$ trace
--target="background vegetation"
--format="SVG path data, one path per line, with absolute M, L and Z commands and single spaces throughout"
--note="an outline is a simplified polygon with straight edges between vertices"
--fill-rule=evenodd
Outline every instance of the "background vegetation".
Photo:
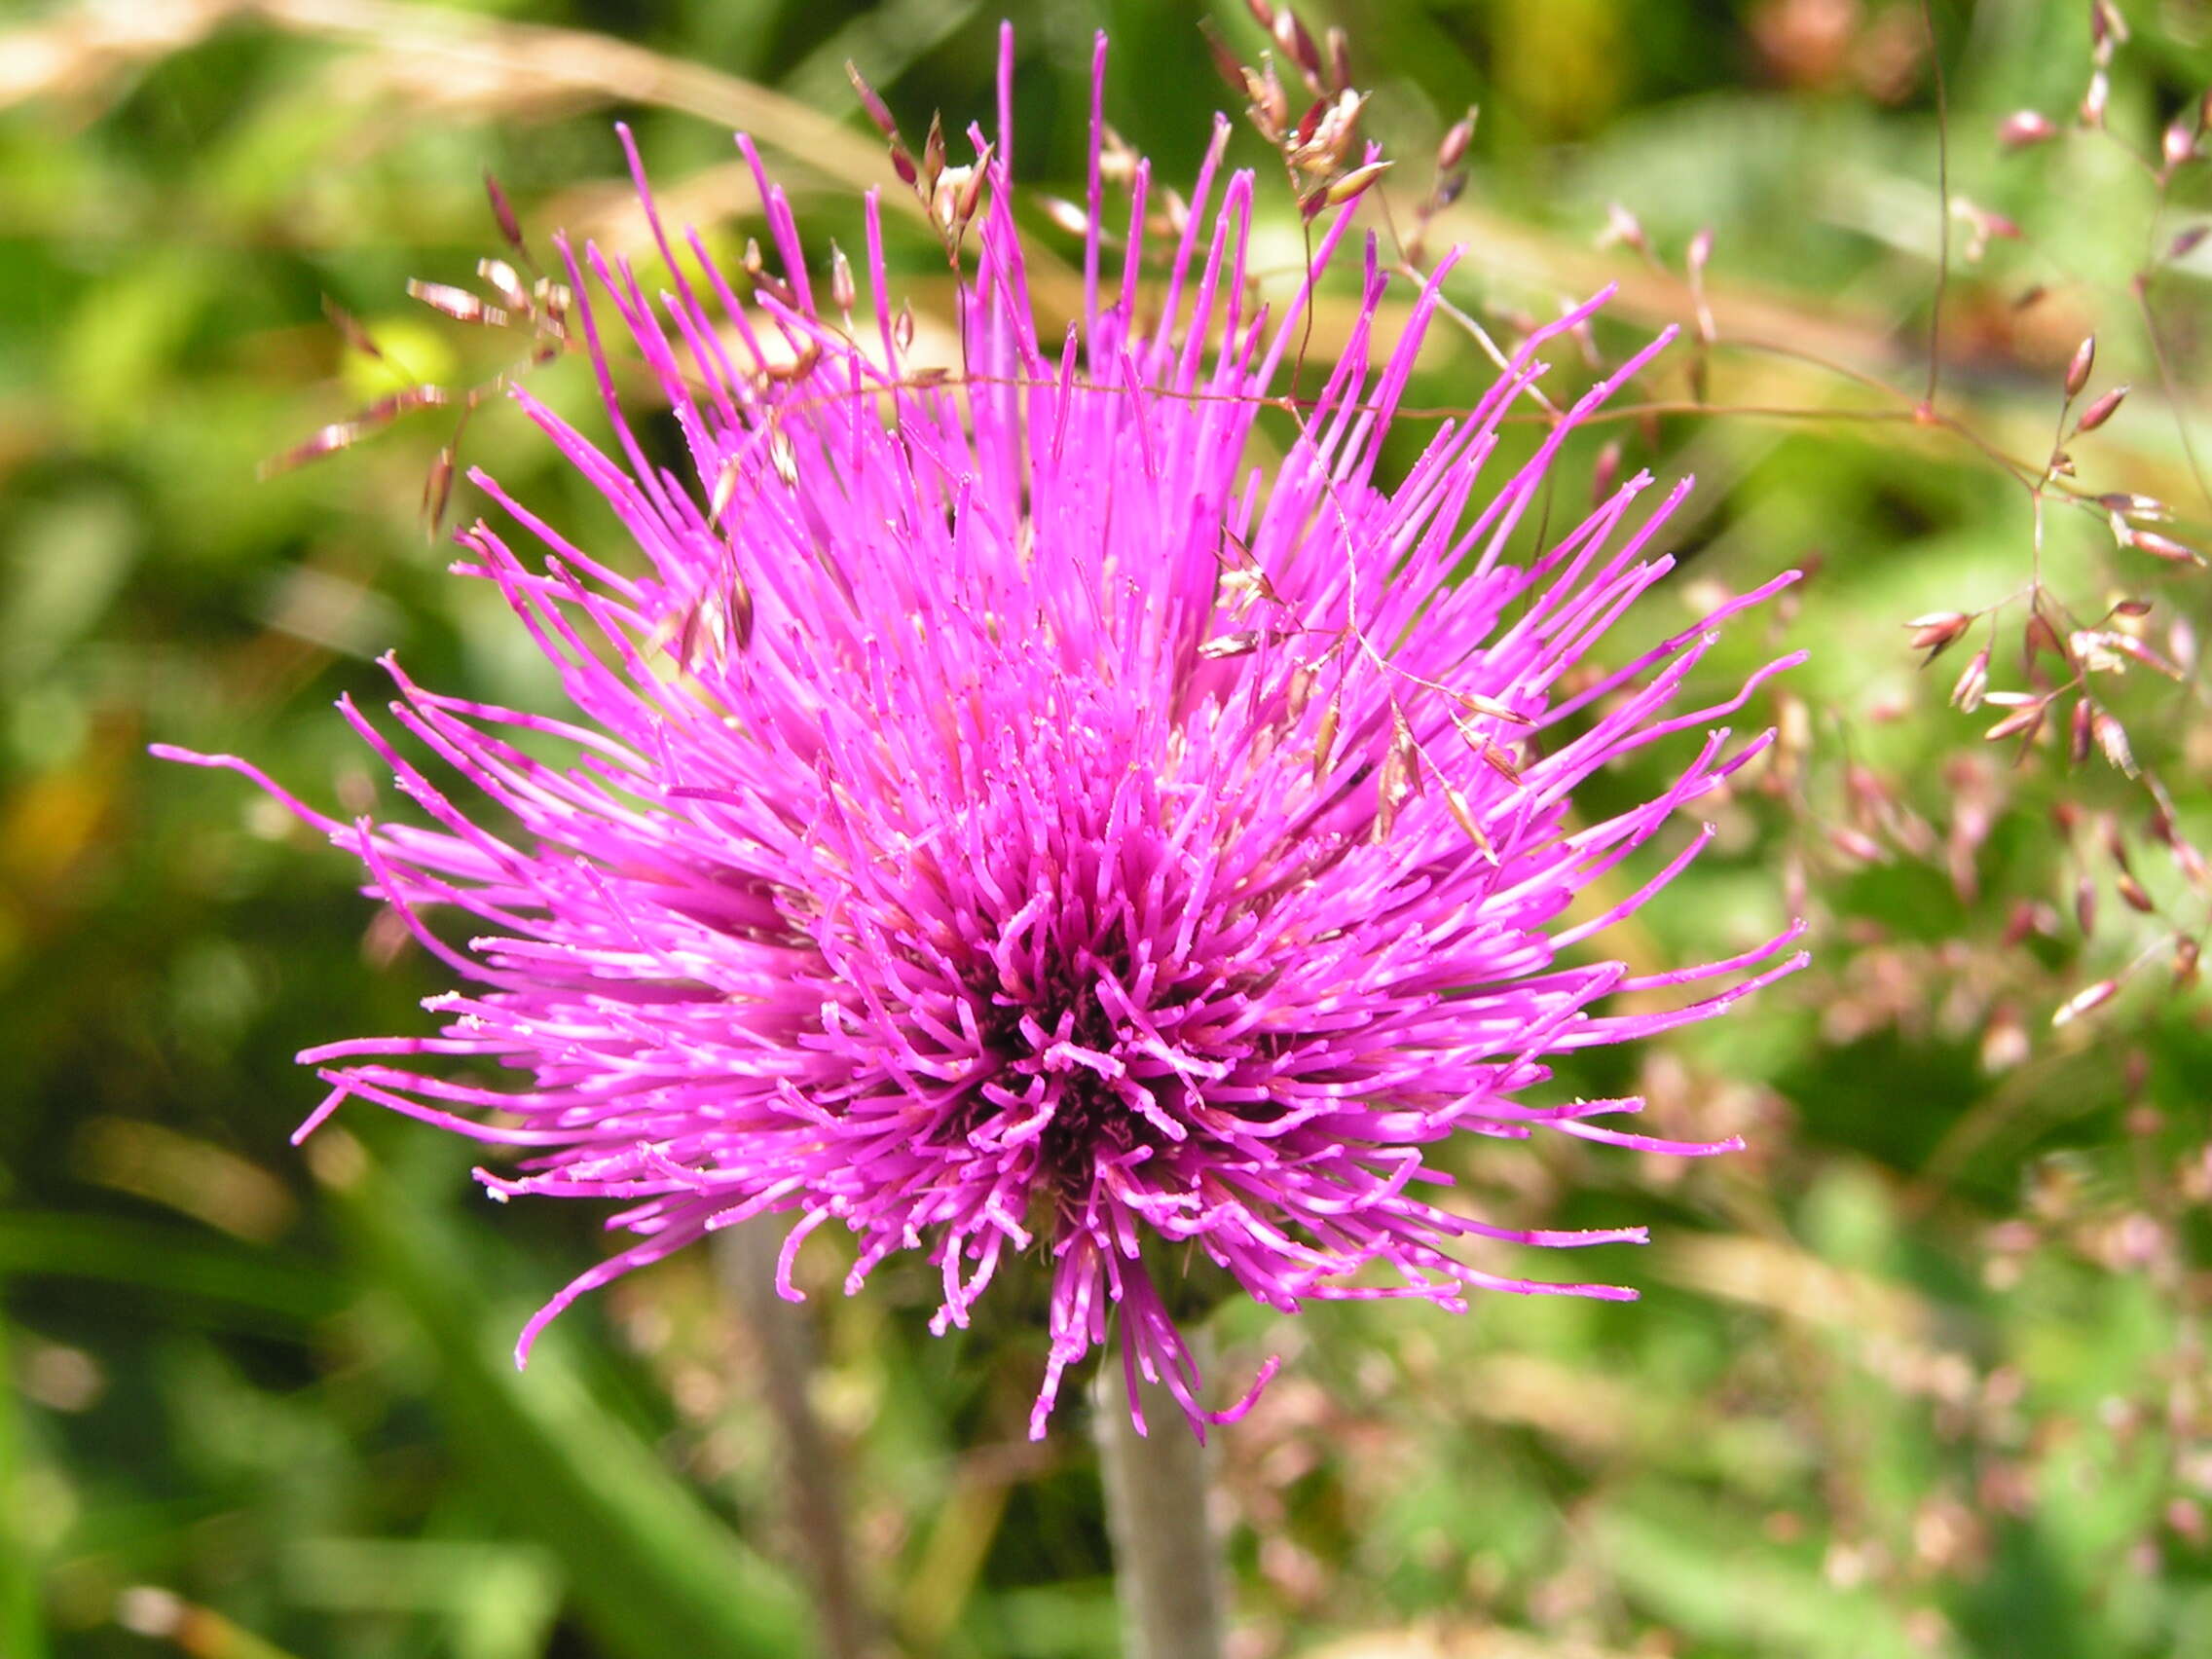
M 2190 971 L 2207 902 L 2186 837 L 2212 828 L 2212 735 L 2193 641 L 2208 620 L 2206 575 L 2089 513 L 2052 506 L 2032 608 L 2034 500 L 1977 442 L 2043 465 L 2076 342 L 2099 333 L 2091 394 L 2132 380 L 2120 414 L 2074 447 L 2082 487 L 2176 502 L 2182 543 L 2203 531 L 2201 327 L 2212 248 L 2186 247 L 2212 7 L 2121 0 L 2132 38 L 2109 41 L 2109 128 L 2003 154 L 1998 119 L 2028 106 L 2068 125 L 2091 79 L 2094 8 L 2066 1 L 1314 0 L 1308 21 L 1346 27 L 1403 226 L 1442 130 L 1479 101 L 1469 187 L 1430 239 L 1474 244 L 1455 297 L 1498 334 L 1610 276 L 1625 287 L 1599 351 L 1697 313 L 1684 249 L 1710 225 L 1713 349 L 1682 346 L 1641 390 L 1655 410 L 1571 451 L 1570 490 L 1618 435 L 1629 464 L 1701 477 L 1646 631 L 1678 628 L 1710 594 L 1804 564 L 1802 598 L 1729 644 L 1714 684 L 1782 646 L 1815 654 L 1760 711 L 1786 742 L 1629 948 L 1671 961 L 1809 915 L 1817 965 L 1722 1022 L 1562 1078 L 1563 1088 L 1645 1090 L 1666 1132 L 1748 1135 L 1751 1152 L 1688 1169 L 1574 1145 L 1469 1150 L 1463 1174 L 1493 1210 L 1569 1224 L 1651 1220 L 1658 1243 L 1608 1268 L 1648 1288 L 1633 1308 L 1488 1299 L 1466 1319 L 1400 1306 L 1221 1320 L 1226 1370 L 1282 1350 L 1290 1363 L 1222 1457 L 1242 1655 L 2212 1656 L 2205 1006 Z M 317 465 L 256 483 L 256 465 L 397 384 L 322 318 L 329 295 L 412 376 L 465 383 L 513 353 L 405 300 L 408 276 L 461 283 L 498 243 L 477 181 L 495 170 L 534 238 L 561 224 L 638 247 L 609 118 L 630 118 L 667 196 L 735 254 L 752 205 L 727 165 L 733 124 L 761 137 L 822 246 L 886 168 L 840 68 L 857 58 L 908 128 L 985 117 L 996 18 L 1020 25 L 1020 168 L 1046 189 L 1079 178 L 1088 32 L 1113 31 L 1112 119 L 1172 179 L 1188 174 L 1225 92 L 1195 26 L 1205 12 L 1247 63 L 1264 43 L 1241 0 L 504 0 L 466 9 L 376 0 L 90 0 L 11 14 L 0 43 L 0 1654 L 671 1659 L 805 1651 L 814 1640 L 755 1346 L 703 1252 L 666 1264 L 571 1311 L 518 1379 L 505 1354 L 526 1313 L 600 1248 L 583 1206 L 488 1206 L 446 1139 L 356 1108 L 301 1153 L 285 1142 L 315 1091 L 288 1056 L 311 1041 L 419 1025 L 439 972 L 358 899 L 351 868 L 231 780 L 150 763 L 150 739 L 250 754 L 317 801 L 374 801 L 381 785 L 328 704 L 382 695 L 374 655 L 395 645 L 420 680 L 528 706 L 551 693 L 496 595 L 446 575 L 418 507 L 451 417 L 435 412 Z M 843 1463 L 863 1600 L 885 1643 L 917 1656 L 1108 1655 L 1116 1641 L 1095 1475 L 1077 1411 L 1039 1448 L 1020 1435 L 1041 1345 L 1015 1292 L 991 1330 L 930 1340 L 925 1285 L 886 1272 L 863 1300 L 821 1297 L 815 1399 Z M 559 522 L 604 524 L 519 419 L 488 409 L 462 447 Z M 2029 704 L 1948 707 L 1953 674 L 1989 641 L 1991 685 L 2055 699 L 2028 740 L 1979 735 Z M 1943 213 L 1931 22 L 1946 74 L 1952 211 L 1930 420 L 1923 417 Z M 1419 399 L 1465 404 L 1488 371 L 1467 342 L 1440 345 Z M 912 235 L 899 248 L 927 328 L 944 306 L 941 257 Z M 1976 620 L 1927 672 L 1902 623 L 1953 611 Z M 2101 722 L 2070 763 L 2077 679 L 2129 741 L 2127 776 Z M 1296 210 L 1271 184 L 1275 256 L 1296 258 Z M 552 365 L 540 389 L 575 401 L 575 364 Z

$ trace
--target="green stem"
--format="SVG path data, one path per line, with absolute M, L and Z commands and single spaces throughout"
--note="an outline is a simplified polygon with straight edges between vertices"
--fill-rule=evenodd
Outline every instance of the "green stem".
M 1150 1433 L 1139 1435 L 1130 1418 L 1123 1365 L 1111 1352 L 1101 1362 L 1093 1404 L 1126 1659 L 1222 1659 L 1225 1632 L 1220 1548 L 1208 1513 L 1208 1456 L 1166 1388 L 1139 1381 L 1138 1395 Z

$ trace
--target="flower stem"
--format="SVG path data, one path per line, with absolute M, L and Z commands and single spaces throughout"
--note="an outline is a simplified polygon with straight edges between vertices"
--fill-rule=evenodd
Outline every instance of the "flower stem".
M 1100 1365 L 1093 1402 L 1109 1529 L 1116 1565 L 1125 1659 L 1221 1659 L 1224 1649 L 1224 1601 L 1218 1545 L 1208 1513 L 1207 1452 L 1191 1433 L 1180 1408 L 1164 1387 L 1138 1381 L 1139 1397 L 1150 1432 L 1139 1436 L 1131 1420 L 1123 1366 L 1110 1352 Z
M 724 1230 L 716 1239 L 719 1273 L 758 1356 L 760 1385 L 780 1438 L 788 1522 L 811 1588 L 825 1659 L 865 1659 L 875 1651 L 866 1616 L 857 1593 L 844 1521 L 839 1471 L 807 1389 L 816 1359 L 815 1331 L 808 1308 L 784 1301 L 773 1288 L 781 1241 L 772 1217 L 760 1217 Z

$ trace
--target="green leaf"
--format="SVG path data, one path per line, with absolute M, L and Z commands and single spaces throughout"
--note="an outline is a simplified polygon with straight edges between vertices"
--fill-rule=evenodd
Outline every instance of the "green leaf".
M 350 1298 L 347 1286 L 334 1275 L 295 1258 L 234 1244 L 198 1231 L 108 1215 L 22 1212 L 0 1215 L 0 1278 L 12 1275 L 55 1275 L 94 1279 L 192 1301 L 221 1313 L 228 1322 L 288 1335 L 341 1310 Z
M 784 1659 L 812 1650 L 801 1596 L 791 1582 L 727 1530 L 638 1434 L 595 1398 L 572 1347 L 558 1329 L 538 1342 L 528 1373 L 517 1374 L 510 1357 L 514 1333 L 506 1299 L 483 1296 L 451 1223 L 413 1201 L 395 1182 L 371 1171 L 343 1192 L 339 1211 L 370 1272 L 403 1302 L 443 1367 L 436 1400 L 447 1416 L 452 1446 L 519 1534 L 535 1538 L 559 1557 L 580 1610 L 607 1651 L 623 1659 Z
M 25 1533 L 28 1517 L 22 1513 L 27 1449 L 24 1444 L 18 1396 L 13 1385 L 0 1385 L 0 1650 L 15 1659 L 41 1659 L 48 1652 L 41 1607 L 37 1554 Z M 0 1381 L 5 1381 L 10 1369 L 9 1333 L 5 1318 L 0 1316 Z

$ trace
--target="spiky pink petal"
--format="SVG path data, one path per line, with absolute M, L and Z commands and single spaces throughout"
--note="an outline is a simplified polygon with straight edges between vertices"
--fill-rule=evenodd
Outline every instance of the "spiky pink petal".
M 1550 1054 L 1672 1029 L 1795 967 L 1794 930 L 1736 959 L 1641 978 L 1563 953 L 1635 912 L 1698 855 L 1704 835 L 1591 921 L 1569 922 L 1568 905 L 1758 752 L 1714 729 L 1657 797 L 1596 823 L 1570 813 L 1582 781 L 1621 756 L 1741 708 L 1674 709 L 1718 624 L 1774 583 L 1608 674 L 1567 683 L 1672 563 L 1655 545 L 1679 486 L 1647 511 L 1640 476 L 1530 558 L 1513 554 L 1566 437 L 1650 351 L 1593 387 L 1520 466 L 1493 465 L 1501 420 L 1598 299 L 1539 331 L 1464 418 L 1443 424 L 1394 488 L 1379 478 L 1383 441 L 1436 312 L 1443 273 L 1419 288 L 1398 340 L 1378 340 L 1385 279 L 1368 243 L 1353 338 L 1272 471 L 1253 461 L 1263 401 L 1282 391 L 1315 278 L 1350 235 L 1351 204 L 1320 223 L 1315 267 L 1279 316 L 1256 305 L 1246 276 L 1255 181 L 1221 173 L 1222 128 L 1159 288 L 1106 271 L 1106 203 L 1093 158 L 1083 320 L 1060 341 L 1037 335 L 1011 203 L 1003 121 L 960 306 L 965 371 L 939 384 L 902 364 L 872 199 L 866 264 L 874 314 L 850 337 L 815 308 L 791 209 L 748 144 L 784 281 L 741 297 L 690 238 L 707 294 L 651 219 L 675 291 L 649 300 L 626 261 L 562 246 L 619 453 L 611 456 L 525 390 L 521 406 L 613 508 L 645 563 L 590 557 L 478 477 L 544 556 L 528 559 L 484 521 L 461 538 L 557 670 L 576 715 L 561 721 L 425 691 L 393 665 L 392 718 L 438 765 L 433 777 L 349 705 L 346 711 L 430 826 L 332 821 L 232 756 L 171 756 L 244 771 L 366 866 L 370 886 L 472 989 L 435 999 L 443 1035 L 330 1044 L 303 1053 L 340 1099 L 361 1098 L 528 1155 L 518 1174 L 480 1173 L 493 1194 L 619 1198 L 633 1244 L 562 1291 L 521 1342 L 585 1290 L 751 1215 L 793 1217 L 779 1289 L 802 1237 L 834 1221 L 860 1241 L 848 1291 L 894 1252 L 923 1251 L 942 1274 L 939 1329 L 960 1324 L 1010 1255 L 1043 1253 L 1052 1272 L 1050 1354 L 1031 1427 L 1041 1435 L 1064 1375 L 1118 1325 L 1124 1365 L 1165 1384 L 1202 1433 L 1201 1381 L 1163 1300 L 1148 1240 L 1194 1247 L 1267 1306 L 1403 1294 L 1460 1309 L 1470 1288 L 1626 1298 L 1629 1290 L 1493 1275 L 1453 1253 L 1462 1235 L 1555 1247 L 1641 1239 L 1642 1231 L 1514 1232 L 1438 1206 L 1429 1149 L 1453 1135 L 1555 1132 L 1680 1156 L 1721 1151 L 1609 1127 L 1637 1100 L 1530 1104 Z M 609 328 L 632 341 L 675 411 L 684 463 L 656 466 L 613 392 Z M 1669 1013 L 1604 1014 L 1615 992 L 1705 983 L 1705 996 Z M 415 1069 L 433 1054 L 515 1078 L 498 1088 Z M 1142 246 L 1149 171 L 1138 167 L 1124 241 Z M 522 732 L 566 744 L 566 765 L 536 759 Z

